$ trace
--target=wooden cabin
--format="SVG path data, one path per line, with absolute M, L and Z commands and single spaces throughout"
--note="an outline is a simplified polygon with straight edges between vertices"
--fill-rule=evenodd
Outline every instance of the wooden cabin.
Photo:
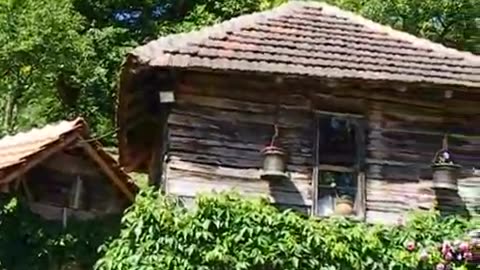
M 88 219 L 109 214 L 119 214 L 133 201 L 136 188 L 128 176 L 111 156 L 103 150 L 101 145 L 94 139 L 90 138 L 86 124 L 80 117 L 72 121 L 65 121 L 0 139 L 0 187 L 3 192 L 14 192 L 26 200 L 32 211 L 47 219 L 65 221 L 70 217 L 82 219 Z
M 474 168 L 480 165 L 480 57 L 466 52 L 461 52 L 378 24 L 354 14 L 323 3 L 292 1 L 272 10 L 246 15 L 194 32 L 166 36 L 135 49 L 128 55 L 121 74 L 118 111 L 120 163 L 129 171 L 149 172 L 151 182 L 189 202 L 199 192 L 215 190 L 235 190 L 246 195 L 260 195 L 268 197 L 274 204 L 321 216 L 330 216 L 346 197 L 354 205 L 352 215 L 371 221 L 395 221 L 411 209 L 441 207 L 445 210 L 467 210 L 470 215 L 477 213 L 480 200 L 480 177 L 476 176 Z M 448 138 L 448 151 L 462 168 L 457 184 L 458 191 L 432 189 L 432 159 L 442 147 L 443 138 Z M 286 153 L 285 177 L 264 178 L 262 149 L 273 143 Z

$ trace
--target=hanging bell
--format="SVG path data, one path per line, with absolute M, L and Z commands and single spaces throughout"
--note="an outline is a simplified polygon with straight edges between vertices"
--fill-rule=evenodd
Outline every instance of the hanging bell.
M 441 150 L 436 156 L 432 165 L 431 165 L 433 172 L 433 188 L 436 189 L 458 190 L 457 183 L 457 179 L 459 170 L 462 169 L 460 165 L 454 163 L 451 159 L 449 152 L 446 150 Z
M 285 153 L 281 148 L 274 146 L 269 146 L 262 149 L 263 161 L 263 168 L 261 176 L 261 179 L 271 180 L 275 180 L 284 179 L 288 177 L 284 170 L 286 170 Z

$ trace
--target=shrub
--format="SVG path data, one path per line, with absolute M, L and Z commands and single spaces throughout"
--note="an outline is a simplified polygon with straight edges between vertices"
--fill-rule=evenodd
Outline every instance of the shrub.
M 339 269 L 343 270 L 354 269 L 434 269 L 437 264 L 445 262 L 437 245 L 445 240 L 453 240 L 463 236 L 466 230 L 474 227 L 475 222 L 456 217 L 443 218 L 433 212 L 416 213 L 404 226 L 393 226 L 371 225 L 342 218 L 320 219 L 302 216 L 290 211 L 280 212 L 262 199 L 248 200 L 231 193 L 216 195 L 198 196 L 196 209 L 188 210 L 180 206 L 173 198 L 161 196 L 151 190 L 145 190 L 139 195 L 135 204 L 128 209 L 122 221 L 123 228 L 118 238 L 104 245 L 101 250 L 103 256 L 96 264 L 96 270 L 151 269 L 263 269 L 269 270 L 280 269 Z M 461 261 L 448 263 L 447 268 L 451 266 L 455 269 L 475 269 Z
M 17 270 L 27 269 L 32 270 L 58 269 L 56 267 L 72 261 L 76 262 L 86 269 L 90 269 L 99 258 L 98 247 L 104 243 L 108 238 L 118 234 L 118 225 L 120 218 L 116 216 L 107 217 L 101 220 L 87 221 L 79 221 L 69 220 L 67 228 L 63 228 L 62 222 L 47 221 L 32 213 L 22 201 L 8 197 L 2 197 L 0 201 L 0 269 Z

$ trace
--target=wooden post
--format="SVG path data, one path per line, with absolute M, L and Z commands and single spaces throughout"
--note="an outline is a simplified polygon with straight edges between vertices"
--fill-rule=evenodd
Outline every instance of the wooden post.
M 35 201 L 35 199 L 31 192 L 26 178 L 22 178 L 21 181 L 24 192 L 26 197 L 29 202 L 31 202 Z
M 320 136 L 319 119 L 316 115 L 314 118 L 316 130 L 315 128 L 315 136 L 314 153 L 313 157 L 314 161 L 314 167 L 312 175 L 312 188 L 313 186 L 312 195 L 313 200 L 312 205 L 311 214 L 313 215 L 317 215 L 318 207 L 318 193 L 319 171 L 319 148 Z
M 70 202 L 70 207 L 74 209 L 79 209 L 83 207 L 83 187 L 83 180 L 78 175 L 72 186 Z
M 64 230 L 67 226 L 68 222 L 68 211 L 67 213 L 68 209 L 64 207 L 62 209 L 62 223 Z
M 365 134 L 366 131 L 365 128 L 366 125 L 363 119 L 354 121 L 356 130 L 355 131 L 355 142 L 357 151 L 356 154 L 356 163 L 355 165 L 357 173 L 357 194 L 356 198 L 357 202 L 356 204 L 357 208 L 357 216 L 363 219 L 367 218 L 366 217 L 366 185 L 365 166 L 366 150 L 365 143 L 366 145 Z
M 159 124 L 155 133 L 155 141 L 154 146 L 150 160 L 149 167 L 149 184 L 155 186 L 159 188 L 164 184 L 162 180 L 163 172 L 164 167 L 165 155 L 167 151 L 168 141 L 168 118 L 170 110 L 169 106 L 164 106 L 161 112 Z

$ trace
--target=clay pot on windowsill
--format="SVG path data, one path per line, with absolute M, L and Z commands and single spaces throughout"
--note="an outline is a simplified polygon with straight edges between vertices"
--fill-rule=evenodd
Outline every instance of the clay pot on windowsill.
M 353 200 L 350 196 L 343 196 L 336 199 L 335 212 L 336 215 L 344 216 L 348 216 L 352 214 L 353 214 L 353 209 L 354 205 Z
M 285 159 L 286 155 L 283 149 L 279 147 L 273 146 L 266 146 L 261 152 L 263 156 L 263 169 L 261 175 L 261 179 L 272 180 L 277 180 L 284 179 L 288 177 L 285 172 L 286 168 L 286 164 Z
M 458 190 L 457 179 L 459 170 L 462 169 L 460 165 L 452 163 L 435 163 L 431 165 L 433 172 L 433 189 L 444 189 L 456 191 Z

